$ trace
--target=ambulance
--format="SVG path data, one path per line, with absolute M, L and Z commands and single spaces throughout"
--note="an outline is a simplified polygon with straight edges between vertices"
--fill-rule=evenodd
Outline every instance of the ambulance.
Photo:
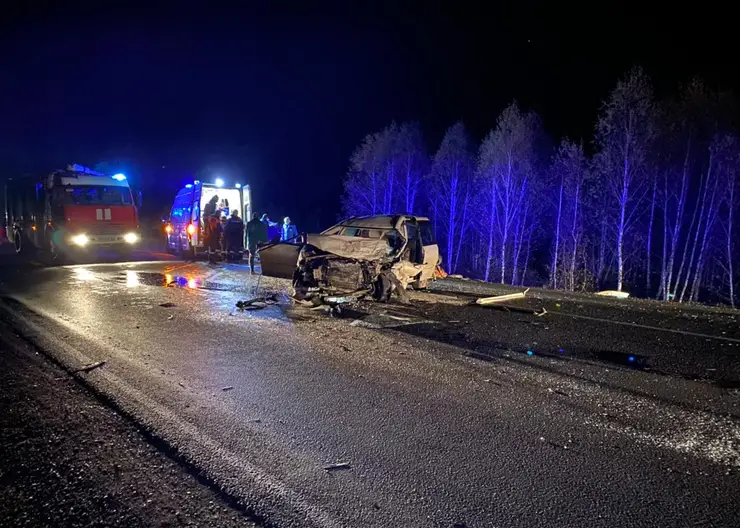
M 195 258 L 198 254 L 205 251 L 204 242 L 205 223 L 203 215 L 208 203 L 215 199 L 216 209 L 228 218 L 233 210 L 237 210 L 239 215 L 246 224 L 251 218 L 252 209 L 250 187 L 236 182 L 230 186 L 220 179 L 216 179 L 213 183 L 209 183 L 196 180 L 192 183 L 188 183 L 178 191 L 170 211 L 169 217 L 165 227 L 165 243 L 167 251 L 172 254 L 176 254 L 186 258 Z

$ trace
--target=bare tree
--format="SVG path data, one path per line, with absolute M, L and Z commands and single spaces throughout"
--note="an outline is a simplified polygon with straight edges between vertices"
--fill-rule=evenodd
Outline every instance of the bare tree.
M 499 117 L 496 128 L 487 135 L 480 148 L 477 171 L 479 184 L 483 197 L 483 216 L 488 218 L 488 254 L 485 278 L 488 279 L 493 258 L 494 244 L 498 241 L 498 263 L 501 284 L 507 280 L 507 259 L 511 258 L 511 270 L 512 282 L 516 282 L 522 237 L 530 228 L 531 218 L 529 214 L 532 208 L 526 202 L 532 198 L 530 182 L 537 168 L 536 155 L 536 146 L 541 130 L 540 118 L 534 113 L 522 113 L 515 101 L 505 109 Z
M 416 205 L 422 175 L 428 170 L 428 158 L 418 124 L 406 123 L 399 126 L 393 123 L 380 132 L 367 135 L 350 159 L 350 169 L 344 183 L 343 211 L 347 216 L 362 215 L 390 214 L 398 212 L 413 212 Z
M 429 169 L 429 156 L 424 145 L 422 133 L 418 123 L 404 123 L 399 127 L 398 149 L 401 177 L 400 183 L 402 188 L 403 204 L 403 213 L 415 213 L 420 184 L 423 176 Z
M 735 241 L 733 238 L 733 223 L 735 219 L 735 210 L 737 207 L 738 186 L 737 167 L 740 162 L 740 141 L 736 138 L 732 138 L 732 143 L 729 147 L 731 151 L 723 162 L 720 170 L 724 178 L 724 217 L 721 223 L 723 228 L 725 253 L 723 267 L 727 276 L 728 290 L 728 295 L 731 306 L 735 309 L 735 292 L 734 285 L 735 281 L 734 254 Z
M 551 259 L 551 276 L 550 283 L 553 288 L 563 287 L 572 291 L 575 287 L 576 264 L 577 256 L 582 235 L 582 227 L 581 222 L 582 214 L 581 201 L 586 172 L 587 160 L 582 146 L 566 139 L 562 142 L 550 168 L 551 186 L 555 188 L 556 195 L 553 243 L 553 253 Z M 563 280 L 558 280 L 561 275 Z
M 625 241 L 641 208 L 642 201 L 646 192 L 645 176 L 648 153 L 653 136 L 653 115 L 654 109 L 652 88 L 648 78 L 641 68 L 633 68 L 624 79 L 620 80 L 602 107 L 596 129 L 596 143 L 599 149 L 599 168 L 604 181 L 617 205 L 617 215 L 613 222 L 616 237 L 617 279 L 617 290 L 621 291 L 624 285 L 625 261 Z
M 377 215 L 382 208 L 383 192 L 383 185 L 382 181 L 384 166 L 380 145 L 381 139 L 380 134 L 374 133 L 366 136 L 350 158 L 350 169 L 344 182 L 344 193 L 342 199 L 342 208 L 345 216 Z
M 440 235 L 439 239 L 444 251 L 446 266 L 449 271 L 453 272 L 459 260 L 459 254 L 466 223 L 470 181 L 472 172 L 472 156 L 469 149 L 469 140 L 464 125 L 459 121 L 447 130 L 439 149 L 434 157 L 431 169 L 433 184 L 430 197 L 436 205 L 439 218 Z

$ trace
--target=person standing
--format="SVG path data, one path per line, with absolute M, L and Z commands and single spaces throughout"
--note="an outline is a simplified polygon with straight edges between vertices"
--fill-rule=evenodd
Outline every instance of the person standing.
M 247 248 L 249 252 L 249 259 L 250 273 L 253 273 L 255 264 L 255 257 L 257 256 L 259 249 L 259 245 L 268 241 L 268 223 L 265 221 L 260 219 L 258 213 L 253 213 L 252 218 L 247 224 L 246 228 L 247 236 Z M 266 218 L 265 214 L 262 219 Z
M 285 217 L 283 223 L 281 241 L 288 241 L 297 237 L 298 237 L 298 232 L 297 228 L 291 221 L 290 217 Z
M 224 229 L 224 237 L 226 245 L 227 259 L 233 261 L 237 261 L 241 260 L 243 252 L 244 236 L 244 232 L 245 226 L 243 221 L 238 215 L 238 210 L 233 209 Z
M 203 210 L 203 217 L 206 222 L 212 216 L 217 213 L 217 205 L 219 198 L 217 195 L 214 195 L 204 207 Z
M 217 261 L 218 257 L 223 229 L 218 212 L 207 218 L 205 233 L 205 244 L 208 255 L 209 262 L 214 263 Z

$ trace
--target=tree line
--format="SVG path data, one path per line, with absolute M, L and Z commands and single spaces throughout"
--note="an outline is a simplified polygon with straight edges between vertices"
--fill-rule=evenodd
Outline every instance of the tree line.
M 591 143 L 564 138 L 558 145 L 547 134 L 538 115 L 520 108 L 515 101 L 503 110 L 490 131 L 477 146 L 460 121 L 448 129 L 434 155 L 429 153 L 418 123 L 393 124 L 365 137 L 350 158 L 350 168 L 344 182 L 343 215 L 352 216 L 410 212 L 431 217 L 441 252 L 443 267 L 450 273 L 463 273 L 485 280 L 517 285 L 540 284 L 571 291 L 589 291 L 611 288 L 641 296 L 681 302 L 704 301 L 736 303 L 740 281 L 737 260 L 740 249 L 736 223 L 740 193 L 737 173 L 740 162 L 740 138 L 732 125 L 733 101 L 731 95 L 711 89 L 697 78 L 663 100 L 656 97 L 649 78 L 641 68 L 633 68 L 618 83 L 601 106 Z

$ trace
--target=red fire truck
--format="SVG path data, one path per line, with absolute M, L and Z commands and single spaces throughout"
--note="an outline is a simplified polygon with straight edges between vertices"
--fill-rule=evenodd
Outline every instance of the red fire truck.
M 140 241 L 137 205 L 140 205 L 140 196 L 135 200 L 124 174 L 106 175 L 80 165 L 75 164 L 42 176 L 27 176 L 9 179 L 6 185 L 5 212 L 7 235 L 19 254 L 35 251 L 47 252 L 53 259 L 71 252 L 88 251 L 98 248 L 109 248 L 125 255 Z

